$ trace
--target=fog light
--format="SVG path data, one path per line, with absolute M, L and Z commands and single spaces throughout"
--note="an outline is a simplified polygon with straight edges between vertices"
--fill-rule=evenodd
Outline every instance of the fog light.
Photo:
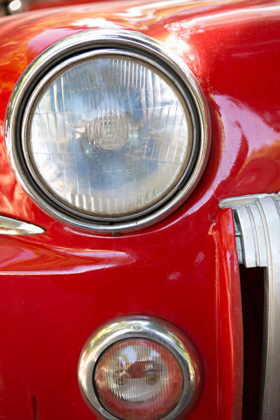
M 149 340 L 137 339 L 131 339 L 122 341 L 114 345 L 102 355 L 96 367 L 94 378 L 98 396 L 101 402 L 111 413 L 120 418 L 125 420 L 130 419 L 136 420 L 141 419 L 151 420 L 157 418 L 162 418 L 168 414 L 177 404 L 183 392 L 183 376 L 181 368 L 178 362 L 172 353 L 161 345 Z
M 79 365 L 79 379 L 81 390 L 89 405 L 107 419 L 138 420 L 174 419 L 181 413 L 187 414 L 194 405 L 198 397 L 201 379 L 200 366 L 197 354 L 189 340 L 176 328 L 170 324 L 154 318 L 146 317 L 127 317 L 118 319 L 112 323 L 104 326 L 93 335 L 87 343 L 82 353 Z

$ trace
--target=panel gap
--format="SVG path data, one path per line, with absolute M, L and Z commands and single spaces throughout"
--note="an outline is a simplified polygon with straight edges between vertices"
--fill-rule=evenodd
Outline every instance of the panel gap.
M 257 420 L 259 415 L 260 399 L 261 370 L 262 360 L 263 330 L 264 296 L 264 268 L 252 268 L 248 269 L 240 265 L 240 272 L 242 299 L 243 318 L 244 338 L 244 377 L 243 400 L 243 419 L 253 419 Z
M 37 399 L 35 395 L 32 395 L 32 400 L 33 416 L 34 420 L 39 420 L 38 413 L 38 404 Z

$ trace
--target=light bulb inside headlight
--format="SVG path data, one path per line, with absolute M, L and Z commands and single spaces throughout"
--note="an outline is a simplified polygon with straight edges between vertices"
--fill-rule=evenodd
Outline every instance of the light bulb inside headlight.
M 156 207 L 172 196 L 192 166 L 195 154 L 195 146 L 193 122 L 189 108 L 178 89 L 162 72 L 145 61 L 124 56 L 111 54 L 87 59 L 70 65 L 55 75 L 39 93 L 33 105 L 28 127 L 26 151 L 34 173 L 49 195 L 54 197 L 65 207 L 73 211 L 94 217 L 112 220 L 122 217 L 131 217 Z

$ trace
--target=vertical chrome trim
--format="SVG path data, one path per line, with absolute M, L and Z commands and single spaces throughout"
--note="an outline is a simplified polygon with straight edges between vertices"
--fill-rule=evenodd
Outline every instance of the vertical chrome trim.
M 241 250 L 239 250 L 239 262 L 244 264 L 247 267 L 265 267 L 264 335 L 263 350 L 262 372 L 261 395 L 261 407 L 259 417 L 262 420 L 279 420 L 280 416 L 280 200 L 279 194 L 272 194 L 270 195 L 262 194 L 260 195 L 238 197 L 224 200 L 220 203 L 220 207 L 224 208 L 228 207 L 234 209 L 236 224 L 238 228 L 239 238 L 241 233 Z

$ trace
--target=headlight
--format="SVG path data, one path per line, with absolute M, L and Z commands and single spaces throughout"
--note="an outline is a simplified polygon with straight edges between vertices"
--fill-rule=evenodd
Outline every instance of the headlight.
M 191 191 L 201 174 L 207 156 L 209 123 L 207 109 L 191 74 L 182 72 L 174 61 L 166 57 L 159 46 L 142 35 L 130 33 L 110 34 L 97 31 L 68 38 L 45 52 L 28 70 L 9 107 L 14 117 L 8 120 L 8 142 L 18 175 L 29 192 L 47 211 L 76 225 L 104 231 L 131 229 L 152 223 L 174 210 Z M 21 131 L 21 138 L 16 137 Z
M 139 213 L 162 202 L 179 183 L 191 164 L 194 153 L 194 133 L 191 115 L 180 93 L 161 72 L 136 58 L 126 57 L 113 51 L 99 51 L 96 56 L 88 58 L 88 54 L 70 59 L 54 70 L 57 75 L 50 80 L 42 82 L 43 89 L 36 95 L 36 102 L 26 116 L 30 118 L 24 137 L 25 143 L 26 161 L 31 163 L 30 169 L 49 194 L 53 195 L 65 205 L 82 213 L 106 219 L 114 219 L 123 216 L 135 216 Z

